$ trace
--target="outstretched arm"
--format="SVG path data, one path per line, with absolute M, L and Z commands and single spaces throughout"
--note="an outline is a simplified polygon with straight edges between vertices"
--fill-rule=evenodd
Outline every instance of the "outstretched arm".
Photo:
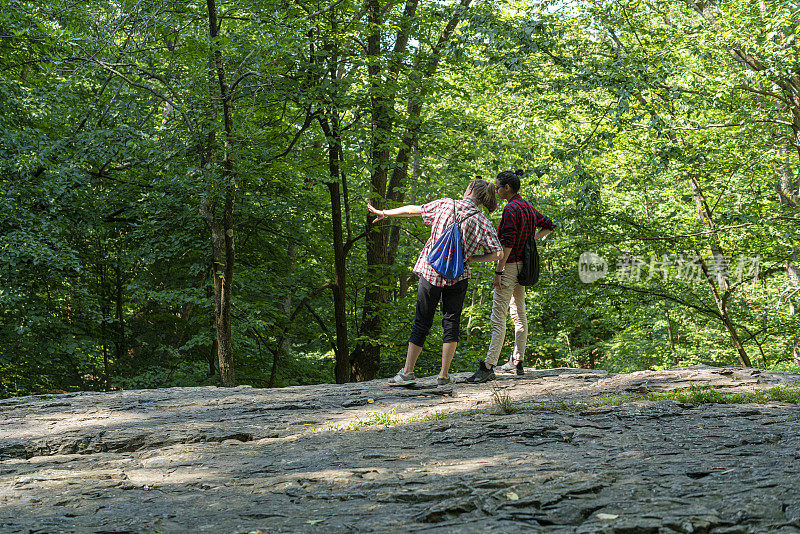
M 375 208 L 370 204 L 366 205 L 370 212 L 376 215 L 376 217 L 373 221 L 373 223 L 377 222 L 387 217 L 394 216 L 406 217 L 417 216 L 421 216 L 422 213 L 421 206 L 417 205 L 407 205 L 396 208 L 385 210 L 379 210 Z

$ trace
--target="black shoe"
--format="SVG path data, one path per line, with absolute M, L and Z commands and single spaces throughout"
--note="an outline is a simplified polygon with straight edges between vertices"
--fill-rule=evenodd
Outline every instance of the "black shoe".
M 485 362 L 480 362 L 479 365 L 478 371 L 470 377 L 466 379 L 466 382 L 471 383 L 484 383 L 495 379 L 495 374 L 493 369 L 486 366 Z
M 520 361 L 516 363 L 516 375 L 523 375 L 525 374 L 524 367 L 522 361 Z

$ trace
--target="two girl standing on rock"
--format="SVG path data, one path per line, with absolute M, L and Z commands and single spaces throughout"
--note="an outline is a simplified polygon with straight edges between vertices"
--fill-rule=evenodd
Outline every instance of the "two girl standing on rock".
M 415 315 L 404 368 L 388 381 L 391 386 L 411 385 L 415 383 L 414 367 L 430 328 L 438 302 L 442 300 L 443 330 L 442 366 L 438 379 L 438 385 L 453 383 L 448 373 L 458 342 L 460 319 L 470 273 L 468 263 L 498 261 L 493 282 L 494 290 L 491 320 L 492 336 L 485 361 L 480 362 L 477 372 L 466 380 L 471 383 L 482 383 L 495 378 L 494 370 L 505 338 L 506 322 L 509 305 L 514 326 L 514 352 L 500 369 L 520 375 L 524 374 L 523 360 L 528 332 L 525 304 L 525 288 L 518 280 L 524 250 L 529 237 L 540 240 L 553 231 L 554 225 L 550 218 L 540 213 L 519 195 L 521 170 L 500 172 L 493 185 L 479 177 L 471 182 L 460 201 L 443 198 L 420 206 L 410 205 L 388 210 L 378 210 L 368 204 L 369 211 L 377 215 L 375 223 L 388 216 L 422 216 L 424 222 L 432 227 L 431 234 L 412 271 L 420 277 Z M 459 223 L 462 234 L 463 255 L 466 265 L 463 274 L 455 280 L 449 280 L 439 274 L 428 261 L 428 254 L 434 245 L 454 221 Z M 497 208 L 497 197 L 507 201 L 498 229 L 478 209 L 481 205 L 491 213 Z
M 430 237 L 421 251 L 413 270 L 419 277 L 416 311 L 409 341 L 405 365 L 388 383 L 393 386 L 406 386 L 416 383 L 414 367 L 433 322 L 434 315 L 440 300 L 442 304 L 443 325 L 442 365 L 437 381 L 438 385 L 445 385 L 453 382 L 448 373 L 459 340 L 461 315 L 470 275 L 469 263 L 500 261 L 503 256 L 503 247 L 491 222 L 478 208 L 485 207 L 490 214 L 497 208 L 495 185 L 477 177 L 469 184 L 461 200 L 443 198 L 421 205 L 409 205 L 381 211 L 368 204 L 368 208 L 376 217 L 373 223 L 392 216 L 406 217 L 421 216 L 424 223 L 432 227 Z M 460 222 L 463 255 L 466 264 L 462 275 L 455 280 L 448 280 L 435 271 L 427 259 L 431 248 L 454 221 Z

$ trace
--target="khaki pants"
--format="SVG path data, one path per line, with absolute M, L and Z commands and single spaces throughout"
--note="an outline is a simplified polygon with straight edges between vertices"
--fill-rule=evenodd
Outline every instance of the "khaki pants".
M 501 280 L 501 289 L 494 289 L 491 317 L 492 336 L 485 361 L 487 365 L 497 365 L 505 338 L 507 313 L 510 308 L 515 334 L 514 338 L 515 344 L 513 355 L 514 360 L 523 361 L 527 341 L 528 327 L 525 305 L 525 286 L 520 285 L 517 281 L 519 270 L 522 266 L 522 262 L 506 263 Z

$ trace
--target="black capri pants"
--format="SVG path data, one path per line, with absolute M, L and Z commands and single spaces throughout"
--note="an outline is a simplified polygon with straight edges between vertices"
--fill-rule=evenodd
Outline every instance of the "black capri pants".
M 420 347 L 424 346 L 425 340 L 430 330 L 439 300 L 442 302 L 442 309 L 443 343 L 455 342 L 459 341 L 460 331 L 460 322 L 464 299 L 467 291 L 468 279 L 461 280 L 455 284 L 443 287 L 435 286 L 420 276 L 419 282 L 415 316 L 411 331 L 410 342 Z

